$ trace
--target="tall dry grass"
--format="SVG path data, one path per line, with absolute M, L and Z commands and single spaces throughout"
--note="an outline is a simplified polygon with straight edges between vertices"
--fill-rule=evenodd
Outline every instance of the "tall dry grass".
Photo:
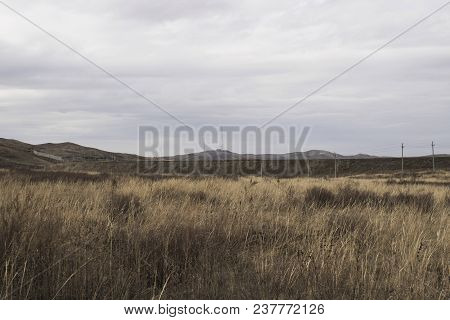
M 448 185 L 435 183 L 404 183 L 384 177 L 373 179 L 284 179 L 243 178 L 235 180 L 217 178 L 148 180 L 137 178 L 112 178 L 78 174 L 21 174 L 2 172 L 0 179 L 0 299 L 308 299 L 450 299 L 449 270 L 449 225 L 450 199 Z M 449 174 L 420 177 L 420 181 L 449 182 Z

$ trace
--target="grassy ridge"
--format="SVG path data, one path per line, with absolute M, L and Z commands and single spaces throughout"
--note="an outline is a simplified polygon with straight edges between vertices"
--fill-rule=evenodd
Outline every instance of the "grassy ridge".
M 449 217 L 450 201 L 448 172 L 423 176 L 411 183 L 380 177 L 376 179 L 288 179 L 284 180 L 253 178 L 228 179 L 218 178 L 189 179 L 185 178 L 155 180 L 82 174 L 34 173 L 24 174 L 1 172 L 0 180 L 0 299 L 194 299 L 450 299 L 449 270 Z
M 166 175 L 204 175 L 227 176 L 253 176 L 258 175 L 269 176 L 283 178 L 305 176 L 317 177 L 334 176 L 335 161 L 331 159 L 313 160 L 306 161 L 298 158 L 298 160 L 217 160 L 205 161 L 200 160 L 192 161 L 160 161 L 156 160 L 138 161 L 68 162 L 50 165 L 51 170 L 68 171 L 92 171 L 119 174 L 146 174 L 153 175 L 157 174 Z M 372 159 L 341 159 L 337 160 L 338 176 L 350 176 L 358 174 L 367 174 L 400 173 L 401 167 L 401 158 L 374 158 Z M 406 172 L 420 172 L 432 169 L 432 161 L 431 157 L 404 158 L 404 167 Z M 450 157 L 438 157 L 436 161 L 436 168 L 445 171 L 450 171 Z M 308 164 L 310 169 L 308 174 Z

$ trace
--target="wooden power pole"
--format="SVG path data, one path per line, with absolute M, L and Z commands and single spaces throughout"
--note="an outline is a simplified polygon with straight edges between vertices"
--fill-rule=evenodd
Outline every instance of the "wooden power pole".
M 401 146 L 402 151 L 401 152 L 401 172 L 403 176 L 404 170 L 404 143 L 402 143 Z
M 263 175 L 263 159 L 261 159 L 260 162 L 260 176 L 262 179 Z
M 337 155 L 338 154 L 334 153 L 334 168 L 335 178 L 337 178 Z
M 433 140 L 431 145 L 432 147 L 432 161 L 433 173 L 435 170 L 435 156 L 434 149 L 435 145 Z
M 309 159 L 306 159 L 307 168 L 308 176 L 309 178 L 311 176 L 311 172 L 310 167 Z

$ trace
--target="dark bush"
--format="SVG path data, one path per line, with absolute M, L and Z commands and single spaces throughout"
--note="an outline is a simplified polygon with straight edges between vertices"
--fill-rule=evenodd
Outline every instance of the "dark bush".
M 377 205 L 380 201 L 379 195 L 374 192 L 362 190 L 357 189 L 351 186 L 345 186 L 339 188 L 337 192 L 335 201 L 335 205 L 340 207 L 344 207 L 363 204 L 364 205 Z
M 119 219 L 121 218 L 126 220 L 130 217 L 137 217 L 138 214 L 142 212 L 143 209 L 140 201 L 138 197 L 132 194 L 124 194 L 113 192 L 111 196 L 110 205 L 110 214 L 113 219 Z
M 296 191 L 293 186 L 289 186 L 286 191 L 285 196 L 285 200 L 284 205 L 287 209 L 288 208 L 300 207 L 303 203 L 304 202 L 300 192 Z
M 344 208 L 359 205 L 378 207 L 383 207 L 391 209 L 396 206 L 400 205 L 404 205 L 412 207 L 422 212 L 430 212 L 434 206 L 434 198 L 431 193 L 421 194 L 412 194 L 401 192 L 403 193 L 395 194 L 385 193 L 381 195 L 371 191 L 360 190 L 348 185 L 338 189 L 336 193 L 321 187 L 313 187 L 307 190 L 305 196 L 305 204 L 310 206 L 314 205 L 320 207 L 327 206 L 339 208 Z
M 440 181 L 434 181 L 414 180 L 398 180 L 390 178 L 391 179 L 386 180 L 386 184 L 389 185 L 422 185 L 435 186 L 450 187 L 450 182 Z
M 206 193 L 202 191 L 194 191 L 187 194 L 189 195 L 190 200 L 196 203 L 201 203 L 206 201 L 208 197 Z
M 330 215 L 330 219 L 328 223 L 327 230 L 333 235 L 334 241 L 344 237 L 356 232 L 362 233 L 367 231 L 369 224 L 369 219 L 365 216 L 358 213 L 352 212 L 351 214 L 345 213 L 338 213 Z
M 213 204 L 215 205 L 220 203 L 221 201 L 220 199 L 214 196 L 209 195 L 203 191 L 189 191 L 179 190 L 168 188 L 162 189 L 157 189 L 152 193 L 152 197 L 159 199 L 168 199 L 172 200 L 187 199 L 192 202 L 196 204 Z
M 450 196 L 448 193 L 445 198 L 444 203 L 445 206 L 450 208 Z
M 327 206 L 334 206 L 336 202 L 335 194 L 327 189 L 320 187 L 313 187 L 306 190 L 305 199 L 305 204 L 311 206 L 316 206 L 320 207 Z
M 5 173 L 4 176 L 13 175 L 15 180 L 20 180 L 28 183 L 51 182 L 66 182 L 70 183 L 83 182 L 101 182 L 110 179 L 109 175 L 104 173 L 100 174 L 93 174 L 77 172 L 53 171 L 38 171 L 22 169 L 20 170 L 13 171 L 10 173 Z
M 431 193 L 421 194 L 409 194 L 403 192 L 393 196 L 390 196 L 389 200 L 392 205 L 401 204 L 407 205 L 415 208 L 420 211 L 424 212 L 428 212 L 432 210 L 434 206 L 434 198 Z

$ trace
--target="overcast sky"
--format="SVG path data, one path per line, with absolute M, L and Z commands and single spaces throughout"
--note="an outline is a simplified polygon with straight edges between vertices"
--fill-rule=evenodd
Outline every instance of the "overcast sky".
M 8 4 L 156 102 L 185 123 L 197 127 L 203 125 L 260 125 L 269 120 L 319 86 L 443 4 L 446 0 L 279 0 L 275 1 L 261 0 L 156 0 L 148 1 L 126 0 L 97 0 L 47 1 L 4 0 Z M 450 5 L 431 18 L 299 106 L 276 120 L 274 124 L 312 127 L 305 149 L 323 149 L 344 153 L 400 154 L 400 142 L 405 142 L 408 155 L 431 153 L 431 140 L 436 141 L 438 153 L 450 153 Z M 0 4 L 0 137 L 17 139 L 31 143 L 58 142 L 69 141 L 108 150 L 137 153 L 137 126 L 142 125 L 178 125 L 175 121 L 98 70 Z

